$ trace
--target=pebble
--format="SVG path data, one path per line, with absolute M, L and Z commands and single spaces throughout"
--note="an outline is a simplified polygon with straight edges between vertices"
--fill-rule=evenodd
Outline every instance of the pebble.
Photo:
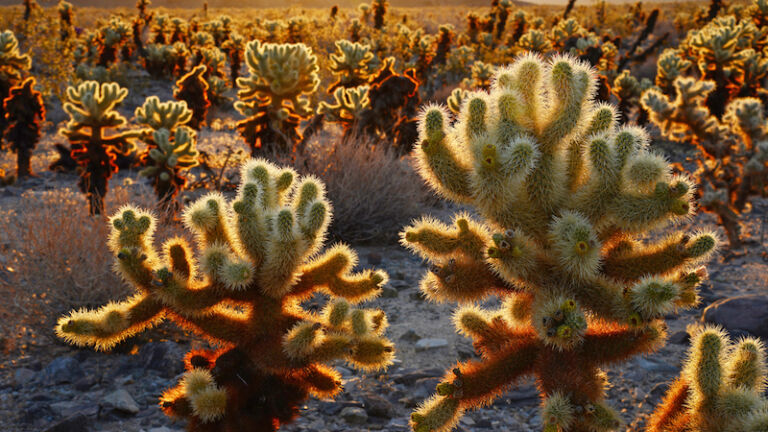
M 341 410 L 340 417 L 347 423 L 351 425 L 362 425 L 366 423 L 368 419 L 368 415 L 364 409 L 357 407 L 347 407 Z
M 423 339 L 420 339 L 415 345 L 417 351 L 435 350 L 436 349 L 443 348 L 448 346 L 448 340 L 441 338 L 427 338 Z
M 124 389 L 118 389 L 104 397 L 102 401 L 102 405 L 107 408 L 111 408 L 129 414 L 137 414 L 140 410 L 138 405 L 131 395 Z

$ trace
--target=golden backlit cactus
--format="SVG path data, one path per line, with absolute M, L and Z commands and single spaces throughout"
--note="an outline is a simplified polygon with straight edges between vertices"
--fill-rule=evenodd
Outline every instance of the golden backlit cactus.
M 273 431 L 296 416 L 299 404 L 310 394 L 327 398 L 341 391 L 340 374 L 325 364 L 339 358 L 359 368 L 374 370 L 386 367 L 393 358 L 393 345 L 382 335 L 388 323 L 381 310 L 359 309 L 353 305 L 376 296 L 388 277 L 381 271 L 367 270 L 352 274 L 357 258 L 351 249 L 341 244 L 320 252 L 331 214 L 321 181 L 311 177 L 301 178 L 289 168 L 281 168 L 259 159 L 244 163 L 241 173 L 242 182 L 236 198 L 228 203 L 219 193 L 210 193 L 189 206 L 184 213 L 185 226 L 196 235 L 196 249 L 180 237 L 167 240 L 159 253 L 154 246 L 155 219 L 151 214 L 128 205 L 111 218 L 112 234 L 108 244 L 116 259 L 116 269 L 137 291 L 130 297 L 95 310 L 79 310 L 61 318 L 55 332 L 69 343 L 104 350 L 166 318 L 218 345 L 220 349 L 192 351 L 186 357 L 187 371 L 177 386 L 165 392 L 161 399 L 162 409 L 171 416 L 187 418 L 189 431 Z M 317 313 L 304 310 L 299 303 L 319 291 L 331 297 L 323 310 Z
M 337 81 L 329 87 L 329 92 L 334 92 L 338 87 L 351 88 L 366 84 L 369 80 L 371 71 L 371 63 L 374 58 L 369 46 L 358 43 L 345 40 L 340 40 L 335 42 L 336 52 L 329 56 L 330 62 L 330 71 L 337 76 Z
M 533 375 L 541 392 L 544 430 L 548 432 L 612 431 L 619 428 L 620 416 L 605 402 L 606 377 L 600 368 L 658 348 L 665 339 L 663 316 L 678 309 L 697 304 L 696 286 L 707 276 L 701 265 L 717 246 L 714 234 L 676 232 L 658 241 L 641 241 L 643 233 L 689 217 L 693 211 L 691 182 L 685 177 L 672 174 L 667 160 L 649 150 L 646 131 L 634 126 L 618 127 L 614 107 L 593 102 L 596 81 L 593 70 L 569 57 L 556 56 L 547 62 L 534 55 L 525 55 L 494 73 L 490 92 L 468 93 L 455 123 L 449 124 L 450 114 L 440 106 L 427 106 L 421 114 L 419 146 L 415 149 L 420 175 L 443 197 L 473 207 L 478 218 L 458 213 L 450 225 L 425 217 L 403 231 L 402 243 L 433 264 L 420 286 L 425 297 L 437 301 L 455 301 L 463 305 L 453 317 L 458 330 L 473 339 L 482 359 L 460 363 L 446 373 L 435 394 L 411 415 L 415 432 L 446 431 L 455 425 L 464 410 L 490 403 L 521 376 Z M 502 297 L 502 307 L 488 311 L 474 304 L 490 295 Z
M 289 151 L 301 140 L 302 136 L 298 130 L 299 122 L 313 113 L 310 98 L 317 90 L 319 84 L 317 60 L 311 49 L 303 44 L 284 44 L 262 43 L 256 40 L 247 43 L 245 57 L 249 72 L 249 77 L 242 77 L 237 79 L 239 101 L 235 103 L 235 107 L 246 119 L 238 122 L 238 128 L 254 154 L 261 146 L 284 152 Z
M 765 196 L 768 192 L 768 122 L 765 117 L 763 102 L 753 98 L 737 98 L 725 107 L 722 121 L 712 114 L 707 106 L 707 98 L 716 88 L 715 82 L 679 76 L 674 83 L 676 95 L 674 99 L 652 88 L 643 94 L 641 102 L 649 114 L 650 120 L 658 126 L 664 136 L 674 141 L 694 145 L 700 155 L 696 160 L 699 166 L 698 174 L 702 187 L 701 205 L 704 209 L 717 215 L 726 233 L 731 247 L 736 248 L 741 246 L 739 216 L 752 196 Z
M 725 331 L 717 327 L 705 326 L 692 329 L 691 347 L 681 376 L 671 385 L 663 401 L 657 408 L 649 422 L 647 432 L 765 432 L 768 428 L 768 402 L 764 393 L 766 386 L 766 351 L 763 342 L 757 338 L 742 338 L 735 342 L 731 341 Z
M 119 170 L 115 162 L 119 154 L 127 154 L 135 148 L 134 141 L 141 133 L 136 131 L 118 129 L 126 124 L 126 119 L 117 111 L 117 107 L 128 96 L 128 90 L 115 83 L 99 83 L 95 81 L 88 81 L 67 88 L 67 100 L 62 107 L 71 118 L 59 132 L 69 140 L 71 147 L 71 156 L 79 167 L 79 187 L 87 197 L 91 214 L 100 214 L 103 208 L 103 201 L 108 189 L 108 182 L 112 175 Z

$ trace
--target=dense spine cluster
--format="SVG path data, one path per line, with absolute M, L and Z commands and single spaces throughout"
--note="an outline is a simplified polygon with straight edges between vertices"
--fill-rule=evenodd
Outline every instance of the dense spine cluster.
M 547 62 L 530 54 L 495 72 L 489 92 L 473 92 L 466 95 L 456 122 L 450 126 L 450 114 L 440 106 L 427 106 L 422 113 L 416 152 L 420 173 L 434 190 L 448 199 L 475 207 L 478 218 L 459 213 L 450 226 L 426 217 L 403 230 L 402 243 L 433 263 L 430 271 L 421 282 L 421 290 L 430 300 L 456 301 L 464 305 L 454 314 L 457 329 L 473 339 L 482 359 L 460 363 L 446 373 L 435 394 L 411 416 L 415 432 L 448 431 L 466 409 L 490 403 L 521 376 L 534 375 L 542 397 L 543 424 L 546 431 L 587 432 L 617 430 L 620 416 L 605 402 L 606 377 L 600 368 L 658 348 L 665 339 L 663 315 L 697 304 L 697 285 L 707 276 L 701 265 L 717 246 L 714 234 L 677 232 L 657 241 L 641 241 L 640 236 L 648 231 L 689 217 L 693 211 L 691 182 L 685 177 L 672 174 L 667 160 L 649 150 L 646 131 L 633 126 L 617 127 L 615 108 L 594 102 L 595 77 L 592 69 L 568 57 L 555 57 Z M 487 311 L 473 303 L 493 294 L 503 298 L 502 308 Z
M 106 350 L 127 338 L 168 318 L 220 347 L 215 350 L 194 350 L 185 357 L 187 371 L 177 386 L 166 391 L 161 399 L 161 406 L 168 415 L 187 419 L 189 431 L 273 431 L 298 415 L 298 405 L 309 395 L 331 397 L 341 390 L 340 374 L 326 363 L 340 358 L 362 369 L 375 370 L 388 366 L 393 357 L 393 345 L 382 335 L 388 323 L 382 311 L 354 307 L 357 303 L 376 296 L 388 277 L 381 271 L 366 270 L 352 274 L 357 258 L 351 249 L 341 244 L 320 252 L 331 213 L 321 182 L 311 177 L 300 178 L 293 170 L 254 159 L 242 166 L 240 187 L 236 198 L 229 202 L 217 193 L 207 194 L 184 211 L 184 223 L 197 239 L 196 251 L 182 238 L 167 239 L 159 253 L 154 246 L 155 219 L 151 214 L 128 205 L 111 218 L 112 234 L 108 245 L 116 258 L 116 269 L 136 290 L 135 295 L 95 310 L 79 310 L 61 318 L 56 329 L 58 335 L 72 344 Z M 299 304 L 318 291 L 331 297 L 319 313 L 303 309 Z

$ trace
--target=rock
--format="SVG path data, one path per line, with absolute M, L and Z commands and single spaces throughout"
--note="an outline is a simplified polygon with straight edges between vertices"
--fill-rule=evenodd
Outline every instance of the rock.
M 422 338 L 412 329 L 410 329 L 404 333 L 399 339 L 408 342 L 414 343 L 420 340 Z
M 367 260 L 368 264 L 376 266 L 381 264 L 383 259 L 381 254 L 374 252 L 372 252 L 367 255 Z
M 672 344 L 684 345 L 688 343 L 690 339 L 688 332 L 681 330 L 674 333 L 669 336 L 668 342 Z
M 24 368 L 18 368 L 14 373 L 14 383 L 19 386 L 23 386 L 28 383 L 32 381 L 36 376 L 36 372 L 30 369 Z
M 638 357 L 636 360 L 637 365 L 641 368 L 647 371 L 651 372 L 662 373 L 677 374 L 679 372 L 678 368 L 668 363 L 653 359 Z
M 139 360 L 144 368 L 155 370 L 169 378 L 174 377 L 184 371 L 183 359 L 185 354 L 183 349 L 176 343 L 172 341 L 161 341 L 159 342 L 151 342 L 145 345 L 140 349 L 139 356 Z
M 47 365 L 42 372 L 40 381 L 46 385 L 66 383 L 73 383 L 85 376 L 85 374 L 77 360 L 72 357 L 66 356 L 62 356 L 56 358 Z
M 413 384 L 417 381 L 424 378 L 438 378 L 444 376 L 444 370 L 437 368 L 424 368 L 426 369 L 421 369 L 409 371 L 397 376 L 393 376 L 393 381 L 399 384 L 403 384 L 407 386 L 411 386 Z
M 347 407 L 341 410 L 340 417 L 347 423 L 351 425 L 364 425 L 368 419 L 368 415 L 364 409 L 357 407 Z
M 380 297 L 385 298 L 394 298 L 398 297 L 399 293 L 397 289 L 396 289 L 392 287 L 386 286 L 382 288 Z
M 90 430 L 90 418 L 84 414 L 76 414 L 55 423 L 42 432 L 85 432 Z
M 176 432 L 176 430 L 163 426 L 159 427 L 154 427 L 149 429 L 148 432 Z
M 768 340 L 768 296 L 762 295 L 747 295 L 723 299 L 717 301 L 705 309 L 702 315 L 702 322 L 720 325 L 726 329 L 732 337 L 748 334 Z
M 392 404 L 385 398 L 375 393 L 366 393 L 361 397 L 365 410 L 368 415 L 376 417 L 389 418 L 393 417 L 395 414 L 395 410 Z
M 420 301 L 422 302 L 426 300 L 422 292 L 418 291 L 410 294 L 410 299 L 416 301 Z
M 421 339 L 415 344 L 416 348 L 416 351 L 422 351 L 433 350 L 446 347 L 448 346 L 448 342 L 446 339 L 438 338 L 424 338 L 426 339 Z
M 119 389 L 102 398 L 102 405 L 106 408 L 110 408 L 122 412 L 130 414 L 137 414 L 140 410 L 138 405 L 131 395 L 124 389 Z

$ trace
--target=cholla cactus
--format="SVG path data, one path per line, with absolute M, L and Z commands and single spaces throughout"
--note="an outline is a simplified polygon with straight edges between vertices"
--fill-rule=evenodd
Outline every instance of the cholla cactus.
M 179 126 L 172 131 L 164 128 L 152 132 L 152 142 L 155 146 L 148 150 L 145 162 L 146 168 L 140 171 L 140 175 L 150 178 L 153 187 L 163 209 L 171 214 L 175 214 L 176 206 L 175 198 L 180 190 L 185 186 L 187 181 L 184 175 L 185 171 L 199 164 L 197 159 L 199 155 L 196 149 L 196 134 L 191 128 L 184 126 Z
M 230 69 L 230 77 L 231 87 L 236 87 L 236 81 L 240 75 L 240 70 L 243 60 L 245 45 L 245 38 L 241 35 L 237 33 L 230 33 L 228 38 L 222 45 L 222 49 L 226 52 L 229 59 Z
M 646 78 L 638 80 L 627 70 L 623 70 L 616 78 L 613 82 L 611 90 L 618 100 L 618 111 L 621 122 L 629 122 L 632 108 L 639 105 L 639 100 L 644 91 L 648 90 L 652 85 L 651 81 Z M 647 120 L 644 110 L 639 109 L 637 124 L 644 124 Z
M 460 113 L 461 107 L 466 99 L 469 97 L 469 91 L 459 88 L 455 88 L 452 92 L 450 96 L 446 99 L 446 105 L 453 115 L 456 116 Z
M 127 42 L 131 39 L 132 29 L 130 25 L 118 17 L 112 17 L 107 25 L 100 28 L 95 40 L 99 51 L 99 57 L 97 65 L 106 68 L 119 60 L 118 55 L 121 51 L 128 48 Z M 129 51 L 123 51 L 123 59 L 129 58 Z
M 655 83 L 664 93 L 669 95 L 674 93 L 674 83 L 677 77 L 682 76 L 690 69 L 692 63 L 684 58 L 680 51 L 673 49 L 665 49 L 660 55 L 657 62 L 657 73 Z
M 192 128 L 198 130 L 205 124 L 208 110 L 211 104 L 208 95 L 209 84 L 204 77 L 206 70 L 206 65 L 200 65 L 195 67 L 177 81 L 174 96 L 177 100 L 184 101 L 188 107 L 192 110 L 193 114 L 188 124 Z
M 768 430 L 768 402 L 764 395 L 766 384 L 766 356 L 764 344 L 758 338 L 745 338 L 733 343 L 721 328 L 707 326 L 695 329 L 691 336 L 692 343 L 682 374 L 670 387 L 663 401 L 657 408 L 649 423 L 648 432 L 763 432 Z
M 72 4 L 64 0 L 60 0 L 58 4 L 57 9 L 60 19 L 60 39 L 64 41 L 70 38 L 74 34 L 73 17 L 74 13 Z
M 371 61 L 375 58 L 369 47 L 370 46 L 344 40 L 335 41 L 336 53 L 330 55 L 330 64 L 329 68 L 333 74 L 337 76 L 337 80 L 329 88 L 329 93 L 335 92 L 338 87 L 350 88 L 359 86 L 367 83 L 370 77 L 370 73 Z
M 710 113 L 706 105 L 707 98 L 716 86 L 714 82 L 679 77 L 674 81 L 678 96 L 673 100 L 653 88 L 643 94 L 641 102 L 649 113 L 651 121 L 660 127 L 662 134 L 671 140 L 695 145 L 700 154 L 697 162 L 700 168 L 698 173 L 703 186 L 701 202 L 703 208 L 716 214 L 727 235 L 732 248 L 741 247 L 738 216 L 743 210 L 751 195 L 765 195 L 768 176 L 768 131 L 763 104 L 755 98 L 739 98 L 728 104 L 722 121 Z
M 35 77 L 29 77 L 16 86 L 11 88 L 8 96 L 3 102 L 3 111 L 5 115 L 5 120 L 8 126 L 3 135 L 5 142 L 9 144 L 12 151 L 17 152 L 17 179 L 32 175 L 30 164 L 32 151 L 40 138 L 41 122 L 45 121 L 46 110 L 40 92 L 34 89 L 36 82 Z
M 21 54 L 17 40 L 13 32 L 6 30 L 0 34 L 0 99 L 5 99 L 9 94 L 10 89 L 21 81 L 23 74 L 27 72 L 31 66 L 31 58 L 26 54 Z M 0 106 L 0 131 L 4 131 L 7 125 L 4 112 Z
M 333 95 L 334 99 L 334 103 L 320 102 L 317 112 L 325 117 L 325 120 L 342 125 L 344 132 L 344 136 L 347 137 L 357 132 L 370 107 L 370 100 L 368 96 L 368 86 L 360 86 L 352 88 L 337 88 Z
M 375 29 L 380 30 L 384 27 L 384 23 L 385 15 L 388 9 L 389 5 L 388 0 L 372 0 L 371 4 L 371 8 L 373 13 L 373 25 Z
M 251 147 L 253 155 L 262 147 L 283 152 L 291 151 L 303 136 L 298 130 L 300 121 L 312 114 L 309 97 L 315 93 L 319 84 L 317 60 L 310 48 L 303 44 L 263 44 L 257 40 L 248 43 L 246 49 L 246 62 L 250 76 L 237 79 L 239 101 L 235 103 L 235 108 L 247 118 L 237 124 L 242 135 Z
M 339 244 L 320 254 L 331 211 L 321 182 L 311 177 L 301 178 L 291 169 L 277 167 L 262 160 L 251 160 L 242 167 L 242 183 L 237 196 L 231 203 L 215 192 L 203 197 L 186 209 L 183 222 L 197 236 L 198 252 L 196 257 L 187 241 L 179 237 L 167 240 L 160 255 L 153 246 L 154 218 L 147 212 L 128 206 L 111 218 L 112 234 L 108 245 L 116 257 L 116 270 L 137 289 L 134 297 L 90 311 L 75 311 L 59 320 L 56 334 L 73 344 L 104 350 L 166 318 L 222 347 L 216 350 L 195 350 L 187 354 L 185 361 L 187 371 L 177 386 L 166 391 L 161 398 L 161 407 L 169 415 L 188 419 L 188 431 L 273 431 L 294 418 L 306 396 L 331 397 L 341 391 L 340 373 L 325 364 L 340 358 L 361 369 L 378 370 L 388 365 L 393 357 L 393 345 L 382 335 L 388 323 L 382 310 L 358 309 L 352 305 L 378 295 L 387 274 L 373 270 L 351 273 L 357 258 L 350 248 Z M 317 291 L 331 296 L 321 313 L 306 311 L 298 305 Z
M 437 37 L 436 38 L 436 48 L 433 63 L 437 65 L 443 65 L 447 62 L 447 57 L 450 53 L 452 48 L 452 44 L 455 38 L 454 27 L 449 24 L 439 25 Z
M 100 83 L 93 81 L 87 81 L 75 86 L 67 87 L 67 100 L 63 106 L 64 111 L 70 116 L 70 120 L 59 132 L 70 140 L 71 156 L 79 166 L 79 186 L 82 192 L 86 194 L 89 202 L 90 214 L 100 214 L 103 208 L 103 199 L 108 190 L 108 181 L 118 168 L 114 161 L 119 153 L 126 154 L 134 148 L 133 140 L 140 134 L 136 131 L 115 131 L 119 127 L 125 125 L 126 120 L 115 108 L 128 96 L 128 91 L 115 83 Z
M 422 279 L 421 290 L 428 299 L 463 303 L 454 320 L 458 330 L 474 339 L 482 360 L 460 363 L 445 375 L 435 395 L 418 408 L 411 418 L 415 432 L 449 431 L 465 410 L 490 403 L 521 376 L 534 375 L 541 393 L 544 431 L 610 431 L 619 428 L 620 417 L 605 401 L 606 376 L 599 368 L 658 348 L 664 341 L 663 315 L 697 303 L 696 286 L 707 273 L 699 266 L 715 248 L 716 238 L 710 233 L 683 234 L 679 231 L 656 243 L 640 241 L 643 232 L 688 217 L 692 210 L 690 182 L 684 177 L 671 175 L 668 162 L 648 149 L 646 132 L 638 127 L 617 127 L 614 107 L 592 102 L 596 81 L 593 70 L 569 57 L 556 56 L 547 63 L 532 54 L 496 71 L 490 93 L 472 92 L 464 102 L 457 123 L 448 127 L 449 114 L 439 106 L 427 106 L 421 116 L 419 144 L 415 150 L 419 171 L 433 189 L 450 200 L 474 206 L 480 220 L 460 213 L 450 226 L 426 217 L 403 231 L 402 243 L 433 263 L 430 272 Z M 504 300 L 499 310 L 486 310 L 473 303 L 495 294 Z
M 525 51 L 542 54 L 546 54 L 553 50 L 553 46 L 546 34 L 541 30 L 531 28 L 523 35 L 522 35 L 518 43 L 518 47 Z
M 177 102 L 171 101 L 165 102 L 161 102 L 157 96 L 150 96 L 145 100 L 144 104 L 135 110 L 135 118 L 137 123 L 146 126 L 141 132 L 141 139 L 147 143 L 148 151 L 157 147 L 157 143 L 152 140 L 153 133 L 164 128 L 173 134 L 178 127 L 186 125 L 192 120 L 193 113 L 187 106 L 186 102 L 182 101 Z
M 162 44 L 148 44 L 145 49 L 145 54 L 141 61 L 146 71 L 154 78 L 169 78 L 173 75 L 176 65 L 173 55 L 173 46 Z
M 471 79 L 467 86 L 471 89 L 475 89 L 488 90 L 490 87 L 495 68 L 493 65 L 485 63 L 481 61 L 476 61 L 471 68 Z

